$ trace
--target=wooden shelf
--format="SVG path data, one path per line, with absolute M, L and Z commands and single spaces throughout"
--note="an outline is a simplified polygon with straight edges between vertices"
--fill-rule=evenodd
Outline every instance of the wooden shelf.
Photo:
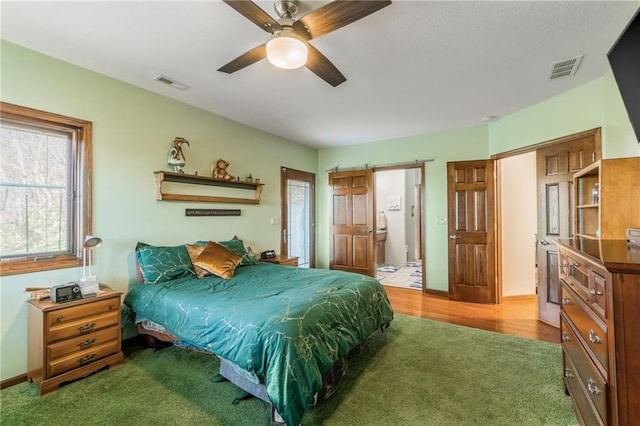
M 156 181 L 156 199 L 166 201 L 186 201 L 209 202 L 228 203 L 251 204 L 259 204 L 262 190 L 264 184 L 252 182 L 224 180 L 211 177 L 178 173 L 163 171 L 155 171 Z M 192 184 L 219 187 L 238 189 L 250 190 L 254 191 L 254 198 L 229 197 L 185 194 L 165 193 L 161 190 L 163 182 L 170 182 L 186 184 Z

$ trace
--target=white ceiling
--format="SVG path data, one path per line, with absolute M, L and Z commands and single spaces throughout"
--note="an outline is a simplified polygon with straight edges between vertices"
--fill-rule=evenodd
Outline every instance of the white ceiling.
M 415 1 L 395 0 L 391 5 L 341 29 L 311 41 L 348 79 L 334 89 L 305 68 L 289 71 L 277 69 L 264 60 L 230 75 L 216 71 L 219 67 L 266 40 L 266 33 L 221 1 L 57 2 L 1 2 L 1 38 L 203 109 L 299 143 L 318 148 L 359 143 L 446 130 L 482 123 L 483 116 L 504 116 L 602 76 L 608 70 L 607 52 L 640 6 L 640 1 L 505 1 L 501 2 Z M 552 62 L 585 54 L 576 76 L 550 81 L 548 77 Z M 160 73 L 192 87 L 183 92 L 153 80 Z M 301 15 L 328 2 L 305 2 Z M 276 18 L 271 1 L 256 1 L 266 11 Z

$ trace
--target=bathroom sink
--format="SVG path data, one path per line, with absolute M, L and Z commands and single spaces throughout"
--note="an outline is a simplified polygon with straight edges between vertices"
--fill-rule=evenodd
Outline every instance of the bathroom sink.
M 387 231 L 385 230 L 377 230 L 376 233 L 376 241 L 386 241 L 387 235 Z

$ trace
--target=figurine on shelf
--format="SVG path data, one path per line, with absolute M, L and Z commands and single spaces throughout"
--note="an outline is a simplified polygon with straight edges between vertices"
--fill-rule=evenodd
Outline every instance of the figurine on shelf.
M 170 149 L 167 164 L 173 168 L 174 172 L 179 173 L 184 173 L 184 168 L 186 161 L 186 159 L 183 153 L 182 146 L 185 142 L 190 147 L 189 141 L 181 137 L 174 138 L 172 148 Z
M 248 182 L 253 182 L 253 178 L 251 174 L 250 174 L 246 177 L 245 181 Z
M 212 168 L 212 175 L 214 178 L 226 180 L 235 180 L 235 178 L 226 171 L 230 163 L 227 161 L 220 158 Z

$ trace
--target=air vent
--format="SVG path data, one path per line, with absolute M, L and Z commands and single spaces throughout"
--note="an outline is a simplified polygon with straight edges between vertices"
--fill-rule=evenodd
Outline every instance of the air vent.
M 553 80 L 558 78 L 571 76 L 575 74 L 579 66 L 584 55 L 581 55 L 576 57 L 556 62 L 551 64 L 551 69 L 549 79 Z
M 190 88 L 191 87 L 187 85 L 179 82 L 164 75 L 160 75 L 154 78 L 154 80 L 155 80 L 168 85 L 179 90 L 184 91 Z

